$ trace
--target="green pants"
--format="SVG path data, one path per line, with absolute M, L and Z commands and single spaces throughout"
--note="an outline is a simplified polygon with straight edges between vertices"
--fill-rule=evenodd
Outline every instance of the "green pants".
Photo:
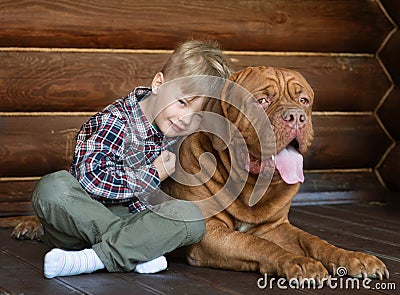
M 86 248 L 93 248 L 109 272 L 132 271 L 138 262 L 150 260 L 170 252 L 179 247 L 199 242 L 205 231 L 205 223 L 200 209 L 191 203 L 177 200 L 166 202 L 148 210 L 133 214 L 129 212 L 128 207 L 120 205 L 106 206 L 91 198 L 74 177 L 68 171 L 59 171 L 45 176 L 40 180 L 33 193 L 32 200 L 32 205 L 42 224 L 45 232 L 42 240 L 51 246 L 71 250 L 80 250 Z

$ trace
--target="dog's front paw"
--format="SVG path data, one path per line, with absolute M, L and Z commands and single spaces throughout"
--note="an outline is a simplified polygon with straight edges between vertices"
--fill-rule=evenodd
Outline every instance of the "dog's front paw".
M 328 278 L 328 271 L 321 262 L 314 259 L 307 257 L 291 254 L 282 256 L 278 260 L 278 267 L 277 265 L 278 272 L 277 274 L 284 277 L 289 280 L 292 279 L 296 279 L 300 282 L 304 279 L 314 279 L 318 283 L 324 278 Z
M 26 221 L 24 221 L 15 226 L 12 232 L 11 236 L 16 239 L 25 240 L 23 239 L 39 240 L 41 235 L 44 233 L 43 228 L 39 220 L 35 218 L 32 218 L 32 220 Z
M 340 266 L 347 275 L 358 278 L 377 278 L 381 280 L 384 278 L 389 278 L 389 272 L 385 264 L 375 256 L 359 252 L 349 251 L 345 250 L 341 250 L 336 253 L 334 258 L 328 264 L 328 269 L 335 275 L 337 275 L 337 272 Z

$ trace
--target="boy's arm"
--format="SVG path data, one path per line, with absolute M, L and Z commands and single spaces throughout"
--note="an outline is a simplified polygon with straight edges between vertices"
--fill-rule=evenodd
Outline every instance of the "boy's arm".
M 134 197 L 138 197 L 146 195 L 159 188 L 161 182 L 154 164 L 145 164 L 144 146 L 140 140 L 129 140 L 129 150 L 126 151 L 124 145 L 127 146 L 126 139 L 126 127 L 124 122 L 119 118 L 110 114 L 104 115 L 93 120 L 97 121 L 93 125 L 99 127 L 91 129 L 91 136 L 83 141 L 77 143 L 74 159 L 71 167 L 71 171 L 85 189 L 93 198 L 106 203 L 120 203 L 129 201 Z M 128 160 L 125 160 L 128 152 Z

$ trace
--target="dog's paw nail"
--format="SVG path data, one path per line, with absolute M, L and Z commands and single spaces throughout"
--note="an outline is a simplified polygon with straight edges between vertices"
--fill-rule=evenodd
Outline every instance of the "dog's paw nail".
M 364 270 L 362 270 L 361 273 L 363 279 L 366 279 L 368 276 L 367 272 Z
M 385 267 L 384 272 L 385 276 L 388 280 L 389 278 L 389 272 Z
M 379 270 L 377 270 L 375 274 L 376 274 L 376 275 L 379 280 L 383 280 L 383 275 L 381 271 Z

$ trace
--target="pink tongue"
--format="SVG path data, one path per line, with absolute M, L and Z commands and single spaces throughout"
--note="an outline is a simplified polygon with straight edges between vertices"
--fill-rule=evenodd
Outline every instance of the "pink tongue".
M 298 182 L 304 182 L 303 165 L 303 158 L 301 154 L 297 150 L 291 146 L 290 146 L 280 152 L 276 157 L 276 167 L 284 181 L 289 184 L 294 184 Z

